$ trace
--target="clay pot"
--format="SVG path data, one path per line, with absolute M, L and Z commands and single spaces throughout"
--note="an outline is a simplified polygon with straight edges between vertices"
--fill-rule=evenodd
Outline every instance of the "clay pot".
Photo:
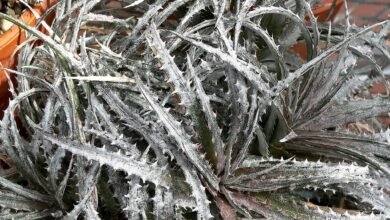
M 12 56 L 16 47 L 22 43 L 25 39 L 25 33 L 19 26 L 13 25 L 12 27 L 1 35 L 0 36 L 0 61 L 3 67 L 8 68 L 15 68 L 16 60 L 17 56 Z M 3 110 L 7 107 L 10 96 L 8 89 L 8 80 L 6 75 L 3 70 L 0 69 L 0 119 L 3 115 Z M 33 6 L 33 8 L 40 16 L 48 9 L 55 4 L 59 0 L 43 0 L 42 2 Z M 27 9 L 21 16 L 20 20 L 21 20 L 26 24 L 32 26 L 36 24 L 37 20 L 31 11 Z M 51 14 L 46 17 L 45 21 L 50 24 L 54 18 L 54 14 Z M 38 28 L 44 32 L 44 28 L 42 26 Z M 12 74 L 10 77 L 12 78 Z
M 317 17 L 318 22 L 323 22 L 328 20 L 332 20 L 341 8 L 343 6 L 344 2 L 343 0 L 336 0 L 334 9 L 332 10 L 334 11 L 331 10 L 333 2 L 333 0 L 324 0 L 313 7 L 318 8 L 313 10 L 313 14 Z
M 322 2 L 317 4 L 312 8 L 318 8 L 313 10 L 313 13 L 316 18 L 317 16 L 317 21 L 320 22 L 329 21 L 327 20 L 332 20 L 341 8 L 343 6 L 344 2 L 343 0 L 336 0 L 334 9 L 332 10 L 331 11 L 332 7 L 333 0 L 323 0 Z M 306 46 L 304 43 L 300 43 L 291 47 L 291 49 L 301 56 L 303 59 L 307 59 L 307 53 Z

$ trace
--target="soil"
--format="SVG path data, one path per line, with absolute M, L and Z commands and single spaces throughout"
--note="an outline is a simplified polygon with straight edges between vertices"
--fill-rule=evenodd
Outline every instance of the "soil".
M 0 12 L 3 13 L 7 14 L 17 19 L 18 19 L 26 8 L 26 6 L 19 0 L 0 0 Z M 10 29 L 13 24 L 10 22 L 4 19 L 0 19 L 0 35 L 9 29 Z M 25 0 L 28 4 L 33 5 L 37 2 L 39 2 L 39 0 Z

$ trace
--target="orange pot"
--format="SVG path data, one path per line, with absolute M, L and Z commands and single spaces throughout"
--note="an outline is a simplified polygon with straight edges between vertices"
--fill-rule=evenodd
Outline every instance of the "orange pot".
M 313 14 L 317 17 L 318 22 L 323 22 L 327 20 L 332 20 L 341 8 L 344 3 L 344 1 L 342 0 L 336 0 L 335 2 L 335 6 L 332 12 L 332 10 L 331 10 L 333 2 L 333 0 L 323 0 L 322 2 L 315 5 L 315 6 L 313 7 L 318 8 L 313 10 Z
M 343 6 L 344 2 L 343 0 L 336 0 L 335 5 L 333 11 L 331 10 L 333 2 L 333 0 L 323 0 L 322 2 L 315 5 L 314 4 L 315 9 L 313 11 L 314 16 L 317 17 L 317 21 L 319 22 L 323 22 L 328 20 L 332 20 L 341 8 Z M 307 59 L 307 53 L 306 46 L 303 42 L 298 44 L 294 45 L 291 49 L 300 55 L 303 59 Z
M 0 36 L 0 61 L 4 68 L 15 68 L 16 61 L 16 56 L 11 57 L 15 50 L 17 46 L 21 44 L 25 39 L 25 33 L 19 26 L 13 25 L 10 29 L 1 35 Z M 3 110 L 7 107 L 8 103 L 8 99 L 10 98 L 10 94 L 8 90 L 8 82 L 6 74 L 0 68 L 0 119 L 3 114 Z M 40 16 L 49 8 L 55 4 L 59 0 L 44 0 L 40 3 L 35 5 L 33 8 Z M 26 10 L 22 15 L 20 19 L 28 25 L 32 26 L 36 24 L 37 20 L 33 13 L 30 10 Z M 51 23 L 54 17 L 54 14 L 51 14 L 45 18 L 46 23 Z M 43 27 L 38 28 L 42 31 L 45 31 Z

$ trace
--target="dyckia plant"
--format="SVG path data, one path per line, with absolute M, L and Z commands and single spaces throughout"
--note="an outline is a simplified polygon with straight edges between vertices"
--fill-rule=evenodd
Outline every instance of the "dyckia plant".
M 376 116 L 385 116 L 390 110 L 390 101 L 387 95 L 367 94 L 367 89 L 381 81 L 389 89 L 382 67 L 389 63 L 390 55 L 386 40 L 390 25 L 388 20 L 368 27 L 357 27 L 349 23 L 348 10 L 345 25 L 318 23 L 310 9 L 317 1 L 194 0 L 123 1 L 118 9 L 109 8 L 104 1 L 60 1 L 50 11 L 56 10 L 56 19 L 46 35 L 3 14 L 0 17 L 22 26 L 29 34 L 29 43 L 39 38 L 41 45 L 27 43 L 20 47 L 17 70 L 7 70 L 17 77 L 17 88 L 10 83 L 12 98 L 1 122 L 1 145 L 3 168 L 0 173 L 0 191 L 1 219 L 194 219 L 230 219 L 251 218 L 284 219 L 382 219 L 390 218 L 390 134 Z M 302 59 L 291 47 L 297 44 L 305 45 L 307 59 Z M 361 132 L 363 124 L 367 133 Z

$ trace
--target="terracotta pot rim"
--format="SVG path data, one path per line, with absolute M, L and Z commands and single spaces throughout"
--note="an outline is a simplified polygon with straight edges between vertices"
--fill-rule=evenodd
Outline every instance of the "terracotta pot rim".
M 320 14 L 322 13 L 330 10 L 330 6 L 328 7 L 323 7 L 316 9 L 313 10 L 313 14 Z M 333 0 L 324 0 L 316 5 L 320 6 L 324 4 L 332 4 Z M 339 5 L 343 4 L 344 0 L 336 0 L 335 5 L 336 8 Z
M 14 51 L 7 48 L 7 47 L 15 41 L 19 41 L 20 36 L 22 31 L 23 31 L 22 28 L 16 25 L 12 25 L 12 27 L 8 30 L 2 34 L 0 36 L 0 60 L 7 59 L 13 52 Z M 25 24 L 30 26 L 35 24 L 36 20 L 37 20 L 31 10 L 27 9 L 22 14 L 20 20 L 24 22 Z M 37 4 L 32 7 L 39 15 L 42 15 L 44 11 L 46 11 L 50 5 L 52 5 L 55 0 L 46 0 L 42 2 Z
M 14 68 L 17 61 L 17 56 L 12 56 L 18 54 L 15 50 L 25 39 L 25 34 L 23 29 L 16 25 L 12 25 L 10 29 L 0 35 L 0 62 L 4 68 Z M 8 90 L 8 74 L 0 68 L 0 120 L 3 115 L 3 110 L 7 107 L 10 94 Z M 59 1 L 57 0 L 45 0 L 37 4 L 32 7 L 35 12 L 40 16 L 53 5 Z M 33 11 L 26 9 L 22 14 L 19 20 L 29 26 L 35 25 L 38 19 L 34 15 Z M 53 15 L 51 12 L 45 19 L 45 21 L 50 23 L 53 19 Z M 47 31 L 40 25 L 39 30 L 45 33 Z M 14 79 L 11 73 L 11 80 Z

